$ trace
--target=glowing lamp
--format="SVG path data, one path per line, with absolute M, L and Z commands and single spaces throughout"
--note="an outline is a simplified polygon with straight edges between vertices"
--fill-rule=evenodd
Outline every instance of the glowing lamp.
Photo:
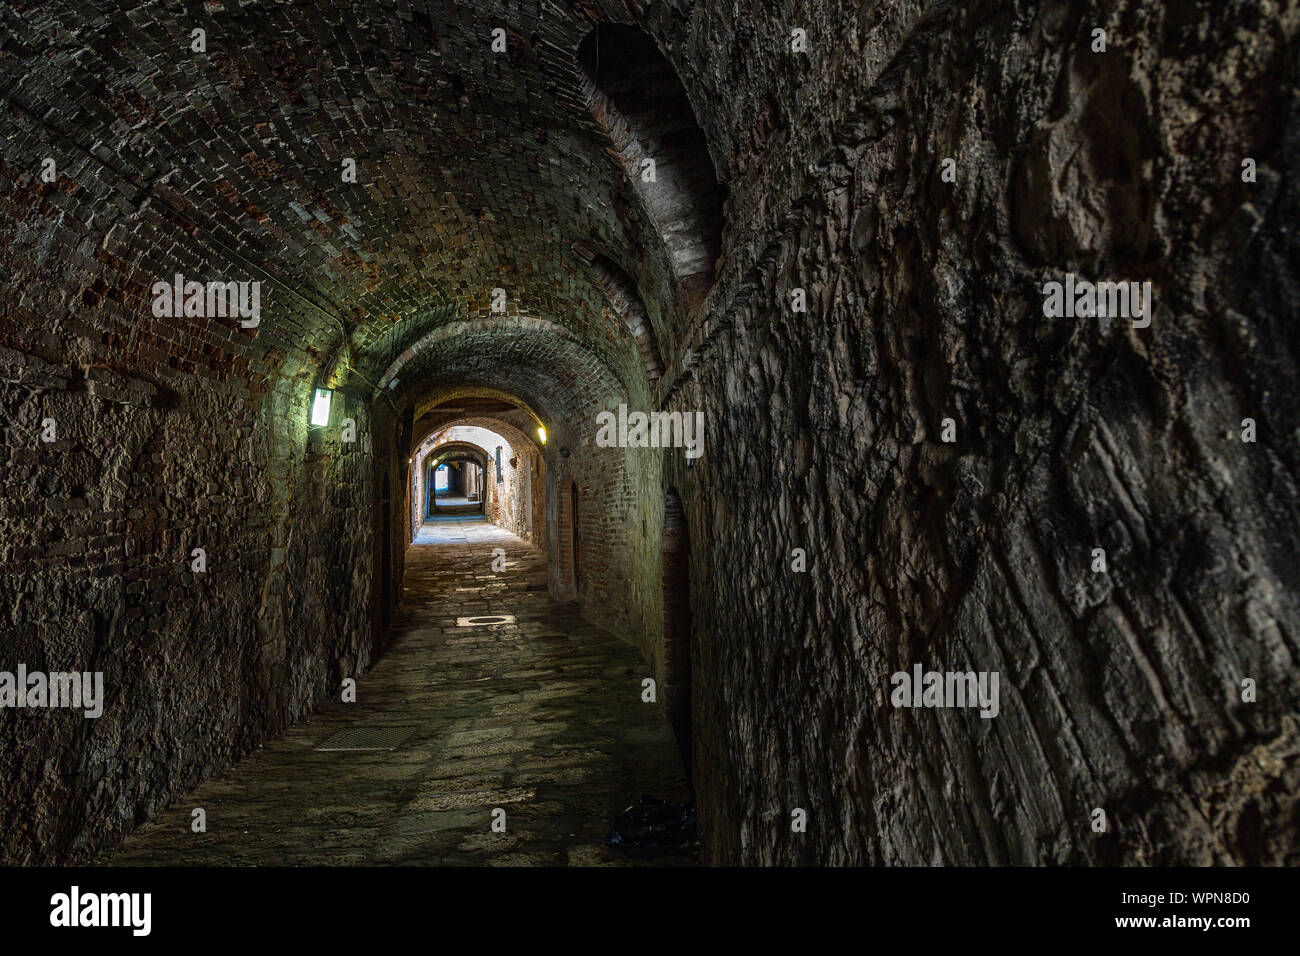
M 327 425 L 329 422 L 332 394 L 330 390 L 322 388 L 316 388 L 311 413 L 310 422 L 312 426 L 318 427 Z

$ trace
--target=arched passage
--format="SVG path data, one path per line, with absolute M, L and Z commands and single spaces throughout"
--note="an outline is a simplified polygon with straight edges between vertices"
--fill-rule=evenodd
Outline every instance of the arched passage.
M 532 484 L 534 500 L 543 506 L 532 513 L 535 539 L 544 534 L 549 588 L 555 596 L 578 601 L 586 614 L 614 629 L 651 655 L 660 638 L 651 625 L 657 616 L 650 590 L 632 585 L 656 570 L 658 544 L 641 530 L 640 488 L 658 479 L 657 459 L 623 447 L 604 447 L 596 442 L 595 424 L 600 413 L 630 402 L 645 407 L 649 402 L 649 383 L 637 344 L 619 317 L 609 315 L 610 329 L 621 332 L 623 339 L 601 336 L 603 345 L 587 346 L 532 319 L 510 317 L 499 326 L 483 321 L 455 336 L 427 335 L 402 354 L 396 387 L 384 389 L 395 403 L 409 408 L 420 429 L 474 418 L 475 402 L 493 401 L 508 404 L 514 410 L 493 410 L 489 420 L 512 423 L 517 430 L 496 429 L 512 443 L 526 440 L 544 461 L 544 466 L 503 470 Z M 579 490 L 579 588 L 574 588 L 572 524 L 564 517 L 573 510 L 572 485 Z M 527 526 L 526 515 L 516 514 L 515 534 Z
M 491 464 L 487 452 L 481 445 L 450 434 L 445 429 L 430 436 L 418 446 L 411 458 L 409 489 L 411 537 L 416 534 L 425 521 L 442 517 L 478 515 L 491 517 L 492 513 L 491 487 L 484 481 Z
M 490 466 L 484 466 L 482 455 L 448 453 L 443 455 L 427 456 L 420 480 L 423 484 L 426 506 L 423 512 L 425 519 L 448 514 L 473 514 L 484 515 L 488 513 L 486 472 Z
M 101 675 L 110 691 L 102 721 L 7 707 L 0 722 L 0 863 L 80 863 L 112 848 L 144 819 L 200 804 L 186 789 L 213 776 L 241 782 L 259 746 L 291 767 L 230 825 L 191 841 L 186 819 L 164 818 L 185 854 L 284 852 L 287 862 L 319 862 L 325 840 L 357 836 L 339 859 L 464 863 L 428 823 L 467 793 L 394 772 L 474 761 L 481 775 L 554 771 L 560 752 L 595 755 L 551 824 L 637 783 L 656 739 L 636 690 L 662 676 L 673 721 L 689 719 L 705 861 L 724 863 L 1284 863 L 1298 859 L 1300 464 L 1296 127 L 1295 4 L 1122 2 L 1093 15 L 1080 4 L 609 2 L 88 3 L 0 4 L 0 408 L 0 674 L 21 664 Z M 526 506 L 470 522 L 435 548 L 411 545 L 423 484 L 414 454 L 434 429 L 481 423 L 506 440 L 479 444 L 489 496 L 517 477 Z M 452 699 L 380 774 L 349 776 L 311 735 L 376 713 L 339 706 L 342 682 L 375 680 L 410 708 Z M 888 685 L 922 665 L 1003 679 L 997 714 L 895 707 Z M 703 458 L 594 437 L 598 415 L 699 413 L 709 434 Z M 602 860 L 599 836 L 577 846 L 568 827 L 519 852 L 556 863 Z M 1102 315 L 1088 294 L 1144 291 L 1145 316 Z M 600 707 L 585 740 L 538 737 L 550 717 L 574 732 Z M 513 630 L 475 631 L 459 618 L 513 617 Z M 785 825 L 793 806 L 811 810 L 805 833 Z M 302 821 L 312 785 L 334 790 Z M 1100 806 L 1115 826 L 1102 836 L 1088 822 Z M 689 508 L 681 547 L 675 497 Z M 387 810 L 420 807 L 389 829 Z
M 483 512 L 488 520 L 545 549 L 545 515 L 546 461 L 536 439 L 525 431 L 535 419 L 531 412 L 496 398 L 486 399 L 462 396 L 451 398 L 444 397 L 433 404 L 425 404 L 420 410 L 412 441 L 416 449 L 412 457 L 415 462 L 423 461 L 425 490 L 422 496 L 413 484 L 411 532 L 413 536 L 421 514 L 428 514 L 429 492 L 436 476 L 431 468 L 456 454 L 470 455 L 483 469 Z

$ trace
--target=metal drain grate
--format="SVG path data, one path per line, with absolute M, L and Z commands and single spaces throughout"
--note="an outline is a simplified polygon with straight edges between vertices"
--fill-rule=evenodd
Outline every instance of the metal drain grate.
M 315 751 L 387 751 L 394 750 L 408 739 L 416 731 L 415 727 L 390 726 L 386 727 L 354 727 L 339 731 L 315 747 Z
M 458 617 L 457 622 L 457 627 L 483 626 L 491 625 L 515 624 L 516 620 L 515 615 L 493 615 L 469 617 Z

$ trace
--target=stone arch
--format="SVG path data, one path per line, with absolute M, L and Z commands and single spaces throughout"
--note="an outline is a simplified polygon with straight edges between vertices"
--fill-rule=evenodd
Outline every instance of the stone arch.
M 494 515 L 489 509 L 487 514 L 495 523 L 530 542 L 543 551 L 547 550 L 546 517 L 547 466 L 544 450 L 532 428 L 520 427 L 538 420 L 533 412 L 516 399 L 492 389 L 494 396 L 521 405 L 510 420 L 492 415 L 439 415 L 439 406 L 457 398 L 482 397 L 478 389 L 456 389 L 452 395 L 439 392 L 433 405 L 426 399 L 420 406 L 427 411 L 416 420 L 411 445 L 418 450 L 412 457 L 418 458 L 427 441 L 454 428 L 467 427 L 486 429 L 503 438 L 512 452 L 502 463 L 503 482 L 490 482 L 494 500 L 509 502 L 509 507 Z M 483 448 L 485 455 L 492 455 L 493 451 Z M 498 489 L 505 494 L 496 496 Z
M 631 276 L 609 258 L 598 254 L 590 260 L 590 266 L 595 277 L 614 310 L 623 320 L 636 342 L 645 366 L 648 380 L 652 390 L 664 373 L 661 351 L 644 303 Z
M 667 251 L 678 290 L 689 310 L 698 306 L 712 287 L 722 247 L 724 190 L 718 180 L 707 141 L 685 89 L 674 68 L 648 33 L 632 24 L 601 23 L 584 38 L 577 51 L 582 96 L 593 117 L 610 138 L 633 187 L 657 229 Z M 646 181 L 646 162 L 653 162 L 654 181 Z
M 438 514 L 437 504 L 432 495 L 430 484 L 431 472 L 444 463 L 458 468 L 467 463 L 476 465 L 484 476 L 484 486 L 479 511 L 485 517 L 492 519 L 493 513 L 492 491 L 485 478 L 491 466 L 485 448 L 468 441 L 454 440 L 444 444 L 431 444 L 421 449 L 414 458 L 413 487 L 422 490 L 418 498 L 421 505 L 418 509 L 420 519 Z

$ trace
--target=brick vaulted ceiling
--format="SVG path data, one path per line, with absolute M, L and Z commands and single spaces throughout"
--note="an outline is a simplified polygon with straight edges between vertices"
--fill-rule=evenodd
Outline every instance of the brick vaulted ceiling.
M 72 321 L 85 364 L 113 363 L 96 351 L 167 355 L 181 372 L 204 366 L 215 380 L 295 378 L 384 387 L 395 406 L 415 406 L 435 387 L 500 389 L 548 417 L 647 387 L 636 340 L 599 281 L 592 257 L 624 268 L 642 292 L 659 342 L 668 347 L 685 306 L 674 296 L 670 257 L 610 140 L 584 101 L 577 50 L 596 22 L 628 16 L 583 3 L 431 4 L 165 3 L 129 6 L 46 0 L 0 9 L 4 126 L 23 165 L 0 170 L 10 182 L 27 182 L 46 155 L 59 163 L 59 183 L 33 190 L 36 215 L 91 222 L 101 241 L 60 259 L 58 232 L 17 234 L 31 258 L 63 269 L 93 258 L 81 291 L 86 315 Z M 265 322 L 259 329 L 178 328 L 178 320 L 151 317 L 149 287 L 178 271 L 189 279 L 262 280 Z M 490 310 L 494 288 L 507 290 L 506 315 Z M 506 30 L 506 51 L 492 52 L 493 29 Z M 191 50 L 194 29 L 205 30 L 206 53 Z M 356 182 L 344 182 L 343 163 L 356 161 Z M 8 316 L 9 333 L 21 341 L 20 321 Z

